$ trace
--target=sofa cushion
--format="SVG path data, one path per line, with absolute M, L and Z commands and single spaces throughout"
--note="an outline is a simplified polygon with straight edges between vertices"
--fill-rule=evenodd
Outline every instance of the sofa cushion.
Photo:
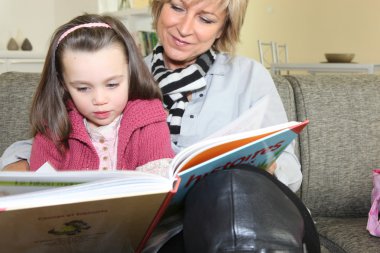
M 40 78 L 40 74 L 36 73 L 7 72 L 0 75 L 0 108 L 1 106 L 0 115 L 1 120 L 0 123 L 0 134 L 1 138 L 0 147 L 0 156 L 8 146 L 16 141 L 30 138 L 30 133 L 29 114 L 32 97 Z
M 297 108 L 296 109 L 298 120 L 310 119 L 310 123 L 300 135 L 301 164 L 304 178 L 301 188 L 301 198 L 310 209 L 314 216 L 359 217 L 367 216 L 370 206 L 370 200 L 372 185 L 371 170 L 380 166 L 380 75 L 335 75 L 309 75 L 288 77 L 293 86 Z
M 316 220 L 316 224 L 320 235 L 320 241 L 323 249 L 324 248 L 329 250 L 326 252 L 341 253 L 359 253 L 357 252 L 376 253 L 380 251 L 379 245 L 380 238 L 372 237 L 366 230 L 367 218 L 334 218 L 318 217 Z

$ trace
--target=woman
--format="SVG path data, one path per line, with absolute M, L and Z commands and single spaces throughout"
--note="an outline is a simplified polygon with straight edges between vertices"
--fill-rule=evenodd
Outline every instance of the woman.
M 284 108 L 270 74 L 261 64 L 246 58 L 234 56 L 234 52 L 243 22 L 248 2 L 247 0 L 202 0 L 166 0 L 162 1 L 156 0 L 152 2 L 153 24 L 161 44 L 155 48 L 153 54 L 147 57 L 146 61 L 159 85 L 164 95 L 165 106 L 169 113 L 168 121 L 170 128 L 173 142 L 177 150 L 188 146 L 206 137 L 227 125 L 249 109 L 266 99 L 268 103 L 268 109 L 256 118 L 261 118 L 260 127 L 264 127 L 281 123 L 288 121 Z M 270 168 L 270 172 L 294 191 L 298 190 L 302 179 L 299 162 L 294 154 L 293 147 L 289 147 L 278 160 L 277 164 Z
M 255 61 L 234 55 L 249 0 L 152 0 L 153 25 L 156 30 L 160 43 L 145 60 L 164 94 L 164 105 L 169 115 L 167 120 L 169 125 L 174 149 L 178 151 L 205 138 L 229 124 L 245 112 L 259 105 L 265 99 L 268 105 L 261 115 L 257 115 L 258 127 L 264 127 L 274 125 L 288 121 L 284 108 L 271 76 L 263 66 Z M 299 161 L 294 154 L 294 147 L 290 146 L 278 159 L 277 163 L 267 170 L 294 191 L 299 189 L 302 179 Z M 183 248 L 182 235 L 178 234 L 164 245 L 159 252 L 180 252 Z M 154 235 L 150 242 L 154 241 Z

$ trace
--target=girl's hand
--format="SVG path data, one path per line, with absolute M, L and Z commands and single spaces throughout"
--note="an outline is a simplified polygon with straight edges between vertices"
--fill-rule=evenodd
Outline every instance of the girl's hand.
M 266 169 L 266 171 L 273 175 L 274 175 L 275 169 L 276 171 L 277 166 L 276 162 L 274 163 L 270 166 L 270 167 Z

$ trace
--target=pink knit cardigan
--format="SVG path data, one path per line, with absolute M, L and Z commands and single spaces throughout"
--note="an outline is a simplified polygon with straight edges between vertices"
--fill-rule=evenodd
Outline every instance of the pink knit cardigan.
M 164 158 L 172 158 L 174 153 L 171 147 L 170 136 L 166 120 L 166 114 L 160 100 L 139 100 L 129 101 L 124 111 L 119 130 L 117 157 L 117 168 L 125 170 L 134 170 L 139 166 L 146 164 L 148 162 Z M 52 166 L 58 170 L 98 170 L 99 166 L 99 158 L 87 132 L 83 121 L 83 117 L 77 110 L 73 104 L 69 102 L 68 105 L 69 116 L 72 126 L 72 131 L 68 139 L 69 147 L 64 154 L 60 153 L 51 140 L 41 134 L 37 134 L 33 142 L 30 165 L 32 171 L 36 170 L 48 161 Z

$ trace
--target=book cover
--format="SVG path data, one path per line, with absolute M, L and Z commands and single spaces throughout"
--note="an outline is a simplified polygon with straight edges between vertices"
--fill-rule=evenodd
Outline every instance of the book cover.
M 171 198 L 177 189 L 179 180 L 173 182 L 167 179 L 150 175 L 143 176 L 141 172 L 136 174 L 137 179 L 126 177 L 101 179 L 96 181 L 65 187 L 61 187 L 29 193 L 14 195 L 0 198 L 0 229 L 7 232 L 0 239 L 0 245 L 11 252 L 136 252 L 140 251 L 167 208 Z
M 277 129 L 273 128 L 266 132 L 261 133 L 257 135 L 248 135 L 248 137 L 238 134 L 242 137 L 232 141 L 222 142 L 211 147 L 207 147 L 199 151 L 194 155 L 188 157 L 183 163 L 178 166 L 178 176 L 182 179 L 177 192 L 173 198 L 171 205 L 180 205 L 186 194 L 191 187 L 200 180 L 211 173 L 221 170 L 232 169 L 236 166 L 242 164 L 249 164 L 258 168 L 265 169 L 272 165 L 281 154 L 287 147 L 298 135 L 309 122 L 305 121 L 306 122 L 290 124 L 285 128 L 282 126 Z
M 37 252 L 137 252 L 138 245 L 143 239 L 149 226 L 157 211 L 166 196 L 166 192 L 157 194 L 145 195 L 130 197 L 124 197 L 99 201 L 89 201 L 76 203 L 35 208 L 20 209 L 7 212 L 2 212 L 0 215 L 1 230 L 5 231 L 0 238 L 0 243 L 3 249 L 13 253 Z

